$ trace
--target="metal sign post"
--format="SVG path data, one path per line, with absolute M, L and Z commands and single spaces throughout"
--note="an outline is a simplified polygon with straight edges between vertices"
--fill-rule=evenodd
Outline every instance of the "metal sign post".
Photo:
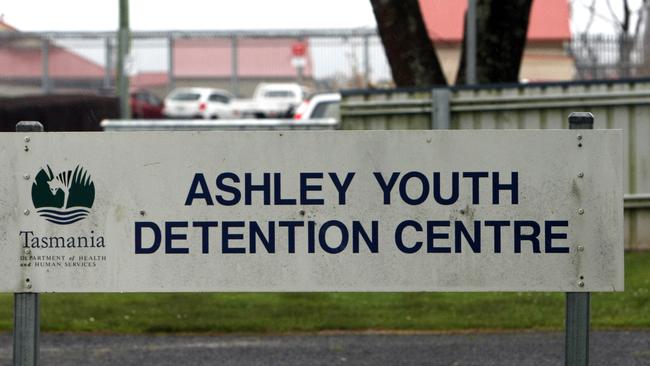
M 35 293 L 14 293 L 14 328 L 13 351 L 13 366 L 34 366 L 38 364 L 39 348 L 39 330 L 40 326 L 39 317 L 39 294 Z M 16 132 L 43 132 L 44 130 L 42 123 L 32 121 L 24 121 L 16 124 Z M 29 140 L 26 136 L 25 141 L 25 152 L 29 153 Z M 25 289 L 31 289 L 31 285 L 28 278 L 25 281 Z
M 589 343 L 590 303 L 590 292 L 568 292 L 566 295 L 566 322 L 565 345 L 565 365 L 570 366 L 584 366 L 588 365 Z M 574 130 L 587 129 L 593 129 L 594 118 L 592 114 L 587 112 L 574 112 L 569 115 L 569 128 Z M 582 136 L 577 134 L 578 146 L 582 146 Z M 578 251 L 585 247 L 579 245 Z

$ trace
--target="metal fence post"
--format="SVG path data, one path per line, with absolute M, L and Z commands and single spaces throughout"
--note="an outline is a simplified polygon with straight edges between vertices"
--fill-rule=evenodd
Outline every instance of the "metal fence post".
M 238 97 L 240 92 L 239 87 L 238 64 L 238 37 L 234 34 L 231 39 L 231 91 L 234 96 Z
M 371 82 L 370 77 L 371 77 L 370 62 L 370 37 L 369 35 L 365 35 L 363 39 L 364 55 L 364 75 L 365 87 L 368 88 L 371 86 Z
M 589 339 L 590 317 L 590 293 L 586 292 L 568 292 L 566 295 L 566 303 L 565 366 L 586 366 L 589 362 Z M 569 115 L 569 129 L 593 129 L 594 119 L 593 115 L 588 112 L 574 112 Z
M 168 68 L 167 72 L 168 76 L 168 88 L 170 91 L 175 88 L 174 64 L 174 45 L 175 41 L 173 35 L 169 35 L 167 40 L 168 48 Z
M 108 91 L 111 87 L 113 83 L 112 81 L 113 65 L 113 53 L 111 37 L 107 37 L 104 39 L 105 55 L 105 59 L 104 82 L 104 88 Z
M 42 41 L 42 69 L 41 82 L 42 94 L 49 94 L 51 91 L 51 86 L 49 74 L 49 41 L 46 37 Z
M 14 293 L 14 322 L 13 345 L 13 366 L 34 366 L 38 365 L 39 351 L 39 330 L 40 326 L 39 313 L 39 294 L 35 293 Z M 43 132 L 44 129 L 41 123 L 33 121 L 21 121 L 16 126 L 16 132 Z
M 127 72 L 127 64 L 131 63 L 130 48 L 131 38 L 129 24 L 129 0 L 119 0 L 119 17 L 118 42 L 117 71 L 117 81 L 118 93 L 120 104 L 120 117 L 123 119 L 131 119 L 131 114 L 129 100 L 129 76 Z
M 431 93 L 432 97 L 431 112 L 431 129 L 436 130 L 441 130 L 450 129 L 450 91 L 446 88 L 440 88 L 438 89 L 432 89 Z

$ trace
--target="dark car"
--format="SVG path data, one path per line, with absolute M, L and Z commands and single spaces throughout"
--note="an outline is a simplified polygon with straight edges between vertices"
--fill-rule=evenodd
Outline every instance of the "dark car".
M 162 113 L 163 105 L 162 100 L 147 90 L 138 90 L 130 93 L 130 105 L 132 117 L 135 119 L 160 119 L 164 118 Z

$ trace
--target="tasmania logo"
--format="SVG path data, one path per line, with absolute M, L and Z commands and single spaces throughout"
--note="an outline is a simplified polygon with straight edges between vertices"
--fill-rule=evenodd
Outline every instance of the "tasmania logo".
M 36 175 L 33 182 L 31 195 L 34 206 L 41 217 L 50 222 L 61 225 L 68 225 L 84 219 L 90 214 L 93 204 L 95 196 L 95 187 L 90 175 L 83 167 L 78 166 L 73 170 L 65 170 L 55 174 L 48 164 L 46 167 L 40 170 Z

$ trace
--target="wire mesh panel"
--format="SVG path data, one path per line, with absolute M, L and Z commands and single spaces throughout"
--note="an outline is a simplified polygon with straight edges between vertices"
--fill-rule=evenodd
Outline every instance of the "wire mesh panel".
M 316 37 L 310 38 L 311 54 L 314 66 L 314 77 L 323 85 L 317 85 L 324 89 L 361 88 L 367 87 L 388 86 L 392 84 L 390 69 L 384 51 L 380 38 L 374 35 L 356 37 Z
M 131 89 L 148 89 L 161 97 L 177 86 L 218 87 L 239 96 L 249 96 L 260 82 L 297 82 L 317 91 L 331 91 L 349 87 L 391 86 L 391 75 L 381 41 L 374 29 L 291 31 L 216 31 L 132 32 L 130 50 L 126 57 L 124 71 L 129 76 Z M 0 34 L 0 95 L 78 92 L 115 93 L 117 61 L 117 40 L 114 32 L 13 32 Z
M 649 48 L 644 37 L 638 37 L 619 35 L 597 35 L 581 34 L 573 37 L 569 46 L 570 53 L 575 58 L 576 78 L 581 79 L 609 79 L 635 77 L 650 76 L 650 65 Z

